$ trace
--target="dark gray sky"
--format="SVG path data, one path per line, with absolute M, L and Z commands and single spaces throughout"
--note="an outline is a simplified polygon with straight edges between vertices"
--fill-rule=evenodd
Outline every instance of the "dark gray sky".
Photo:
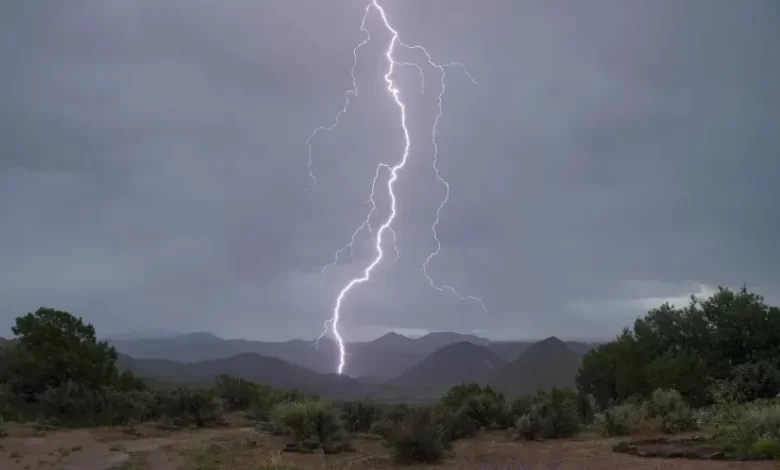
M 399 215 L 395 226 L 402 258 L 378 268 L 374 281 L 359 288 L 345 305 L 344 329 L 348 339 L 363 339 L 392 330 L 418 332 L 433 330 L 476 331 L 493 338 L 609 337 L 638 314 L 666 299 L 707 293 L 714 285 L 747 285 L 780 302 L 779 212 L 780 190 L 780 4 L 774 0 L 530 1 L 384 0 L 395 26 L 408 44 L 424 44 L 439 62 L 462 61 L 481 85 L 481 91 L 454 69 L 449 75 L 439 131 L 440 170 L 453 189 L 438 229 L 443 249 L 429 267 L 436 280 L 483 298 L 490 316 L 477 305 L 431 289 L 417 268 L 436 246 L 429 230 L 443 191 L 433 175 L 430 133 L 438 84 L 431 68 L 421 96 L 418 72 L 406 67 L 395 75 L 408 106 L 412 145 L 409 165 L 398 181 Z M 317 185 L 309 192 L 305 139 L 316 126 L 329 123 L 343 103 L 364 4 L 349 0 L 91 0 L 30 0 L 0 3 L 0 329 L 6 332 L 14 317 L 45 304 L 83 316 L 107 334 L 136 330 L 211 331 L 222 336 L 267 339 L 316 336 L 344 282 L 371 260 L 370 241 L 366 233 L 321 283 L 320 271 L 362 222 L 376 164 L 396 162 L 402 149 L 398 115 L 382 82 L 387 35 L 373 12 L 367 25 L 374 39 L 359 52 L 356 74 L 361 93 L 336 129 L 314 139 L 313 156 Z M 380 215 L 387 215 L 386 199 L 378 197 Z

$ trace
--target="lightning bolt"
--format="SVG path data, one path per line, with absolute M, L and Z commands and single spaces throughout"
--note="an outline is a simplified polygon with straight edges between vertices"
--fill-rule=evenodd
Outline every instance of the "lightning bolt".
M 348 110 L 351 98 L 358 97 L 359 93 L 355 76 L 359 50 L 371 41 L 370 33 L 366 28 L 366 22 L 372 8 L 378 12 L 384 26 L 392 36 L 384 54 L 387 60 L 388 68 L 384 78 L 389 92 L 400 113 L 400 123 L 404 137 L 404 148 L 400 160 L 393 166 L 383 163 L 378 164 L 372 183 L 370 197 L 366 202 L 371 208 L 363 223 L 354 231 L 348 243 L 336 251 L 332 262 L 324 266 L 321 272 L 323 279 L 327 269 L 337 263 L 342 255 L 348 251 L 353 258 L 353 246 L 359 234 L 365 230 L 375 234 L 375 257 L 364 269 L 361 275 L 350 280 L 339 292 L 330 318 L 325 321 L 324 329 L 315 344 L 331 329 L 336 340 L 339 353 L 338 373 L 342 375 L 346 362 L 346 351 L 344 341 L 338 329 L 342 306 L 348 294 L 357 286 L 369 281 L 374 270 L 384 259 L 385 253 L 383 246 L 385 232 L 391 233 L 396 260 L 400 257 L 396 234 L 391 225 L 397 216 L 397 198 L 393 188 L 409 159 L 411 140 L 407 124 L 406 106 L 400 97 L 400 91 L 392 79 L 396 66 L 416 68 L 421 76 L 421 94 L 425 93 L 425 75 L 421 66 L 412 62 L 398 62 L 394 56 L 396 46 L 408 50 L 418 50 L 424 54 L 428 64 L 440 72 L 440 91 L 438 95 L 438 111 L 432 127 L 431 137 L 434 149 L 433 167 L 437 181 L 445 187 L 445 196 L 438 207 L 431 231 L 437 247 L 426 259 L 419 269 L 433 288 L 439 291 L 449 291 L 461 300 L 470 300 L 478 302 L 484 312 L 488 312 L 482 299 L 474 296 L 463 296 L 452 286 L 436 283 L 428 271 L 429 263 L 441 252 L 441 244 L 436 228 L 440 221 L 441 213 L 450 196 L 450 184 L 441 176 L 438 166 L 438 146 L 436 140 L 438 123 L 443 114 L 442 99 L 445 92 L 446 70 L 453 67 L 461 68 L 474 85 L 481 88 L 462 63 L 437 64 L 424 47 L 419 45 L 410 46 L 401 41 L 398 31 L 393 28 L 386 12 L 377 0 L 372 0 L 365 8 L 360 27 L 366 38 L 353 49 L 353 63 L 351 68 L 352 88 L 345 92 L 344 106 L 336 115 L 330 125 L 317 127 L 306 140 L 308 152 L 309 191 L 315 186 L 317 181 L 313 172 L 312 141 L 320 132 L 332 130 L 338 126 L 341 118 Z M 378 181 L 383 171 L 389 174 L 386 187 L 390 200 L 390 213 L 375 232 L 371 225 L 371 218 L 378 212 L 374 198 Z

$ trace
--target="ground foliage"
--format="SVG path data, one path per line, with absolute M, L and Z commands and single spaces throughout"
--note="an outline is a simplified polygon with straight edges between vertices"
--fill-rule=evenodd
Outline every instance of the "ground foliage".
M 452 442 L 489 430 L 503 430 L 516 439 L 554 439 L 574 436 L 584 428 L 609 436 L 681 432 L 701 428 L 708 429 L 723 445 L 748 457 L 780 456 L 780 403 L 774 399 L 780 389 L 780 311 L 764 304 L 762 298 L 743 289 L 737 292 L 721 289 L 711 298 L 678 310 L 668 305 L 652 310 L 614 340 L 587 353 L 577 378 L 578 390 L 560 389 L 543 390 L 511 400 L 487 385 L 463 384 L 451 388 L 434 404 L 393 404 L 372 400 L 332 402 L 290 390 L 280 390 L 223 374 L 209 386 L 154 390 L 130 372 L 117 370 L 115 349 L 96 339 L 94 328 L 66 312 L 44 308 L 16 319 L 14 346 L 0 349 L 0 422 L 33 420 L 59 426 L 130 425 L 145 421 L 162 421 L 177 426 L 220 426 L 222 411 L 243 412 L 257 422 L 259 428 L 286 435 L 306 448 L 329 452 L 344 448 L 350 434 L 363 433 L 381 438 L 399 462 L 437 462 L 452 452 Z

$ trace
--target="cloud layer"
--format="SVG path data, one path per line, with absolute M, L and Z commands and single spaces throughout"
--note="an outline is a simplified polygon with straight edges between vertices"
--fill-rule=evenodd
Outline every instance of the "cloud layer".
M 314 139 L 313 155 L 317 186 L 309 193 L 305 139 L 316 126 L 330 123 L 350 85 L 352 50 L 363 38 L 358 28 L 363 7 L 345 2 L 131 0 L 74 1 L 57 3 L 7 2 L 0 7 L 0 213 L 0 326 L 7 329 L 14 317 L 43 305 L 67 309 L 85 317 L 106 333 L 153 328 L 177 331 L 209 330 L 224 336 L 266 339 L 316 336 L 329 313 L 339 287 L 369 261 L 371 245 L 367 235 L 321 280 L 320 271 L 362 222 L 376 164 L 395 161 L 402 152 L 397 112 L 384 89 L 382 52 L 388 38 L 374 17 L 368 24 L 374 40 L 360 51 L 356 76 L 361 93 L 336 129 Z M 463 61 L 483 87 L 481 91 L 454 70 L 449 77 L 438 137 L 442 175 L 452 184 L 452 195 L 437 229 L 444 248 L 429 268 L 437 280 L 484 299 L 490 313 L 429 288 L 417 268 L 436 245 L 429 231 L 444 191 L 433 175 L 430 129 L 435 112 L 436 79 L 429 74 L 423 96 L 417 71 L 407 67 L 396 74 L 409 108 L 413 142 L 410 165 L 399 183 L 398 260 L 380 268 L 373 282 L 360 288 L 345 307 L 345 331 L 350 339 L 363 339 L 391 329 L 478 331 L 497 338 L 610 336 L 654 301 L 702 293 L 718 284 L 755 287 L 770 298 L 779 292 L 778 215 L 780 64 L 774 45 L 780 43 L 780 9 L 775 1 L 645 1 L 631 7 L 616 0 L 549 2 L 387 1 L 387 10 L 407 43 L 424 43 L 440 62 Z

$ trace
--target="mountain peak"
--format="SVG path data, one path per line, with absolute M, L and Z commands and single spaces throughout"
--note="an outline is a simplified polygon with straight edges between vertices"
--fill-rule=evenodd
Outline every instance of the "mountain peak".
M 551 336 L 528 347 L 519 357 L 497 372 L 488 383 L 496 389 L 509 396 L 515 396 L 533 393 L 538 389 L 548 389 L 554 387 L 573 387 L 577 371 L 581 361 L 581 355 L 575 352 L 557 337 Z
M 460 341 L 448 345 L 436 350 L 422 361 L 404 373 L 392 382 L 395 385 L 408 387 L 431 393 L 438 393 L 454 385 L 465 382 L 472 383 L 483 383 L 497 370 L 505 366 L 506 362 L 499 356 L 485 347 L 466 341 Z

